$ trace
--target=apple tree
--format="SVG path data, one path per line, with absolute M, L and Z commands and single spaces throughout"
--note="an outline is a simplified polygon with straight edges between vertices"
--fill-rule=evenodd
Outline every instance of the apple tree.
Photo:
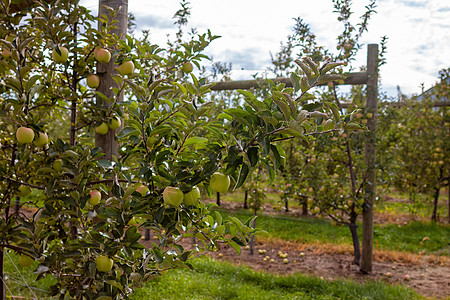
M 269 81 L 269 95 L 262 99 L 247 91 L 241 91 L 242 106 L 228 108 L 214 118 L 207 112 L 215 106 L 210 97 L 211 82 L 206 78 L 194 74 L 206 57 L 202 52 L 216 37 L 209 32 L 191 35 L 186 41 L 181 34 L 166 48 L 150 43 L 148 33 L 139 38 L 131 35 L 124 37 L 112 33 L 116 23 L 105 14 L 95 18 L 75 0 L 59 2 L 36 1 L 35 5 L 17 13 L 11 9 L 8 0 L 1 3 L 0 42 L 4 52 L 0 64 L 1 81 L 0 140 L 1 147 L 0 178 L 1 207 L 4 211 L 0 220 L 2 249 L 9 249 L 21 254 L 25 265 L 32 260 L 37 262 L 38 279 L 48 276 L 55 277 L 58 282 L 51 287 L 50 295 L 61 298 L 96 299 L 126 298 L 143 282 L 164 274 L 169 269 L 185 266 L 192 267 L 189 260 L 227 243 L 238 251 L 257 230 L 233 217 L 225 219 L 213 207 L 202 202 L 198 187 L 210 193 L 217 190 L 212 180 L 217 172 L 230 177 L 233 189 L 242 186 L 257 163 L 263 160 L 271 179 L 282 162 L 278 141 L 295 137 L 301 139 L 345 126 L 331 106 L 323 106 L 328 113 L 302 109 L 311 87 L 342 77 L 327 74 L 341 63 L 315 62 L 307 58 L 298 62 L 304 73 L 292 73 L 293 89 Z M 112 135 L 119 145 L 117 155 L 108 160 L 101 148 L 95 146 L 94 136 Z M 9 212 L 12 197 L 28 194 L 31 189 L 42 190 L 41 196 L 21 205 L 36 210 L 29 213 L 24 208 L 14 213 Z M 119 71 L 112 74 L 114 83 L 106 94 L 96 87 L 105 84 L 104 77 L 91 77 L 111 60 Z M 159 240 L 150 243 L 141 242 L 143 228 L 151 228 Z M 200 242 L 191 248 L 182 243 L 184 237 L 195 236 Z M 329 125 L 325 128 L 316 122 L 318 115 Z M 101 22 L 98 30 L 92 26 L 94 21 Z M 109 9 L 110 17 L 118 12 Z
M 394 121 L 390 123 L 387 137 L 391 142 L 390 149 L 397 157 L 395 168 L 394 184 L 398 189 L 409 191 L 412 200 L 416 199 L 419 194 L 431 194 L 433 198 L 431 219 L 437 222 L 437 210 L 440 190 L 449 184 L 449 159 L 447 154 L 450 146 L 448 141 L 449 129 L 449 114 L 447 106 L 437 106 L 436 102 L 448 100 L 449 89 L 448 84 L 448 70 L 442 70 L 440 81 L 428 93 L 424 93 L 421 97 L 414 97 L 403 101 L 401 106 L 390 109 L 396 111 L 390 114 L 395 116 Z

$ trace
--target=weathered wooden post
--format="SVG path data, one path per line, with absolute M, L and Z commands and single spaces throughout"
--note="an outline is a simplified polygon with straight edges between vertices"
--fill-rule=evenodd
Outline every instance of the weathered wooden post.
M 128 19 L 128 0 L 99 0 L 99 16 L 106 15 L 111 19 L 118 22 L 114 24 L 117 28 L 111 31 L 110 34 L 115 34 L 122 39 L 126 38 Z M 97 90 L 109 98 L 114 97 L 113 87 L 118 87 L 112 77 L 118 71 L 113 68 L 118 66 L 115 66 L 113 58 L 108 64 L 98 63 L 97 66 L 97 74 L 100 78 L 100 85 Z M 109 130 L 106 135 L 95 134 L 95 142 L 96 146 L 101 147 L 105 154 L 105 159 L 112 160 L 112 158 L 118 156 L 118 145 L 115 139 L 116 131 L 120 131 L 120 128 L 116 130 Z M 111 16 L 105 6 L 111 7 L 113 9 L 117 12 L 115 16 Z M 99 98 L 98 101 L 104 106 L 109 105 Z M 123 99 L 123 95 L 120 95 L 117 102 L 121 102 Z M 102 24 L 101 22 L 98 23 L 99 29 L 101 28 Z
M 368 44 L 368 53 L 367 72 L 368 76 L 367 87 L 367 100 L 365 110 L 365 114 L 371 114 L 372 118 L 368 118 L 367 126 L 370 131 L 366 134 L 365 143 L 365 160 L 367 168 L 367 182 L 364 190 L 365 194 L 364 196 L 365 200 L 363 214 L 362 243 L 362 254 L 360 267 L 361 273 L 368 273 L 372 271 L 373 251 L 373 207 L 376 194 L 376 140 L 375 136 L 376 130 L 378 93 L 378 44 Z

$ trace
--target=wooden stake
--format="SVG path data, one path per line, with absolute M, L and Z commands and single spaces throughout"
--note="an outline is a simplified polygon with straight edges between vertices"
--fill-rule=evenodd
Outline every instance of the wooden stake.
M 367 71 L 368 75 L 367 90 L 367 99 L 365 113 L 372 113 L 372 118 L 368 118 L 367 127 L 370 131 L 366 134 L 365 143 L 365 160 L 367 168 L 367 182 L 364 189 L 365 193 L 364 196 L 365 200 L 363 214 L 362 243 L 362 252 L 360 269 L 362 273 L 369 273 L 372 271 L 373 253 L 373 206 L 376 194 L 376 171 L 375 167 L 376 159 L 376 140 L 375 136 L 376 130 L 377 111 L 378 91 L 378 44 L 370 44 L 368 47 L 368 56 Z
M 107 15 L 109 18 L 118 21 L 115 23 L 116 29 L 112 30 L 111 34 L 115 34 L 123 39 L 126 38 L 128 18 L 128 0 L 99 0 L 99 16 L 103 15 Z M 100 78 L 100 84 L 98 91 L 110 98 L 115 97 L 112 88 L 117 86 L 112 77 L 112 75 L 117 73 L 117 70 L 113 69 L 118 66 L 114 64 L 114 58 L 112 58 L 110 62 L 106 64 L 100 63 L 97 64 L 97 74 Z M 101 147 L 105 154 L 105 159 L 111 160 L 115 157 L 118 157 L 118 144 L 115 138 L 116 133 L 122 129 L 120 128 L 116 130 L 109 130 L 106 135 L 95 134 L 95 142 L 96 146 Z M 110 15 L 104 6 L 112 7 L 117 13 L 113 19 Z M 97 100 L 99 104 L 105 106 L 109 105 L 98 98 Z M 123 99 L 123 95 L 120 95 L 117 102 L 121 102 Z M 99 21 L 99 30 L 102 25 Z

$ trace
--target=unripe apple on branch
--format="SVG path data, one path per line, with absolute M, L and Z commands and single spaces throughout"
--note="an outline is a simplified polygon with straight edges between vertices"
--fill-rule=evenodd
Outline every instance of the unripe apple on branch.
M 21 126 L 16 132 L 16 136 L 18 143 L 23 144 L 28 144 L 32 142 L 33 140 L 35 135 L 33 129 L 27 127 Z
M 59 54 L 57 49 L 54 49 L 52 53 L 52 57 L 55 63 L 61 63 L 59 64 L 65 63 L 67 62 L 69 53 L 67 48 L 62 46 L 60 46 L 59 48 L 58 46 L 59 52 Z
M 94 56 L 97 61 L 101 63 L 107 63 L 110 61 L 111 57 L 111 53 L 106 49 L 102 48 L 95 51 L 94 49 Z

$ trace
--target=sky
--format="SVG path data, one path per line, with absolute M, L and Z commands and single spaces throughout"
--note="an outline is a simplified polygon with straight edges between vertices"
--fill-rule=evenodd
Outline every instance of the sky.
M 231 79 L 236 80 L 251 79 L 254 74 L 262 75 L 270 65 L 270 53 L 274 54 L 279 51 L 281 42 L 290 34 L 295 23 L 294 18 L 300 17 L 310 26 L 311 30 L 317 37 L 318 44 L 323 45 L 332 52 L 337 53 L 336 47 L 337 37 L 342 32 L 342 26 L 337 20 L 337 14 L 333 12 L 333 0 L 288 0 L 272 1 L 250 0 L 190 0 L 191 15 L 187 29 L 195 27 L 200 34 L 210 29 L 212 34 L 222 36 L 211 43 L 206 52 L 213 60 L 232 64 Z M 404 95 L 421 94 L 423 84 L 425 91 L 438 81 L 439 70 L 450 67 L 450 1 L 444 0 L 377 0 L 376 14 L 369 20 L 368 30 L 359 41 L 363 45 L 353 64 L 355 71 L 366 64 L 367 44 L 380 43 L 382 36 L 388 36 L 386 62 L 380 69 L 381 89 L 388 97 L 397 97 L 397 85 Z M 129 0 L 129 11 L 135 15 L 138 26 L 136 32 L 146 29 L 150 30 L 151 42 L 164 46 L 168 34 L 174 37 L 177 30 L 173 16 L 180 7 L 179 0 Z M 358 23 L 360 17 L 365 11 L 364 7 L 370 3 L 366 0 L 353 0 L 352 7 L 354 24 Z M 98 0 L 83 0 L 81 3 L 97 14 Z

